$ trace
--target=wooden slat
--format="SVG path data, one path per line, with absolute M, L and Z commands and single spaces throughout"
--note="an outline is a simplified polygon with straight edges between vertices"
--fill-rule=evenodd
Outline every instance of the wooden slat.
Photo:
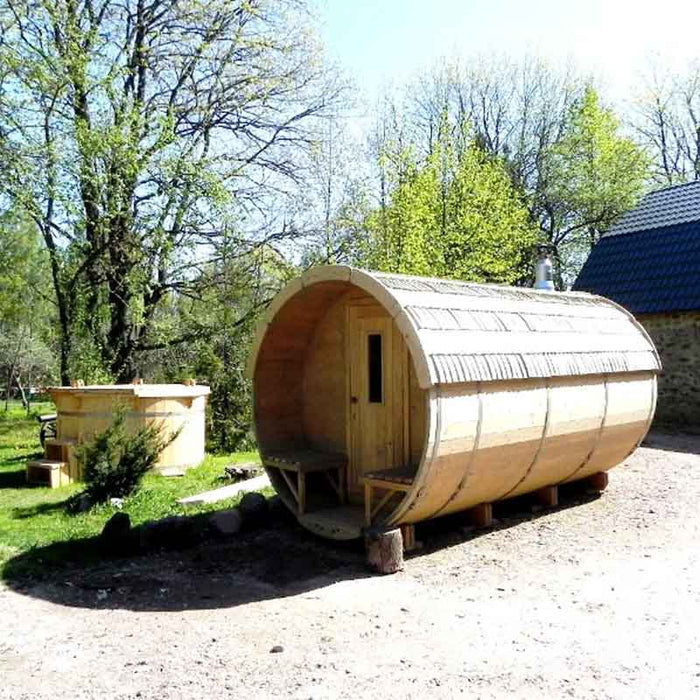
M 397 483 L 403 485 L 411 485 L 415 477 L 415 470 L 409 467 L 399 467 L 390 469 L 369 472 L 364 475 L 364 479 L 379 482 Z
M 297 504 L 299 504 L 299 493 L 296 485 L 292 481 L 285 470 L 279 469 L 279 472 L 285 481 Z
M 331 469 L 340 469 L 346 467 L 347 461 L 345 455 L 308 450 L 289 450 L 291 451 L 268 452 L 264 454 L 262 459 L 264 464 L 283 470 L 307 473 L 319 472 Z
M 367 524 L 370 524 L 381 509 L 390 499 L 393 495 L 394 491 L 390 490 L 385 494 L 383 495 L 378 502 L 371 507 L 370 512 L 370 522 Z

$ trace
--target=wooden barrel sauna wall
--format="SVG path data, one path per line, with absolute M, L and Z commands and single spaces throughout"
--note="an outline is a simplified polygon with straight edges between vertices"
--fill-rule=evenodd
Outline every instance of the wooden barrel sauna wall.
M 322 535 L 338 538 L 360 537 L 364 521 L 389 526 L 409 524 L 605 472 L 624 460 L 642 441 L 652 421 L 656 399 L 656 375 L 661 369 L 658 354 L 644 330 L 627 311 L 607 299 L 584 293 L 562 293 L 368 272 L 345 266 L 313 267 L 275 297 L 258 329 L 248 369 L 254 381 L 254 420 L 262 459 L 276 491 L 304 525 Z M 378 505 L 367 506 L 367 486 L 373 483 L 386 487 Z
M 57 436 L 46 444 L 47 457 L 65 461 L 73 472 L 78 468 L 71 447 L 106 429 L 112 422 L 113 412 L 117 405 L 125 405 L 127 410 L 126 417 L 126 427 L 136 429 L 150 423 L 159 424 L 166 435 L 177 434 L 175 438 L 161 453 L 155 469 L 165 474 L 181 472 L 200 463 L 205 457 L 205 410 L 207 397 L 210 392 L 209 386 L 199 386 L 144 384 L 102 385 L 74 387 L 54 387 L 49 390 L 56 407 L 57 417 Z M 53 450 L 55 455 L 49 454 Z

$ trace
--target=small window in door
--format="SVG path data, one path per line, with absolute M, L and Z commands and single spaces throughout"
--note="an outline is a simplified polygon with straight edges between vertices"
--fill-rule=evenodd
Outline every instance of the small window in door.
M 368 399 L 370 403 L 382 403 L 383 399 L 383 380 L 382 335 L 377 333 L 370 333 L 368 336 Z

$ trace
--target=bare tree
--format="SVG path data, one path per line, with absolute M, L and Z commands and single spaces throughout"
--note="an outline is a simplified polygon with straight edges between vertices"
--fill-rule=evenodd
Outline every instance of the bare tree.
M 657 63 L 652 64 L 644 77 L 640 96 L 637 100 L 631 121 L 642 142 L 652 154 L 655 179 L 661 183 L 669 185 L 700 179 L 700 62 L 693 62 L 682 74 L 675 74 Z

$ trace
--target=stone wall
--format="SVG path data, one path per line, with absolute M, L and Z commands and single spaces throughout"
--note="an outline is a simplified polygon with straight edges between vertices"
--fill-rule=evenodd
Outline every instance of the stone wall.
M 663 371 L 658 380 L 658 397 L 655 421 L 655 425 L 674 427 L 700 432 L 700 311 L 672 313 L 640 315 L 637 317 L 651 337 L 659 353 L 663 367 Z

